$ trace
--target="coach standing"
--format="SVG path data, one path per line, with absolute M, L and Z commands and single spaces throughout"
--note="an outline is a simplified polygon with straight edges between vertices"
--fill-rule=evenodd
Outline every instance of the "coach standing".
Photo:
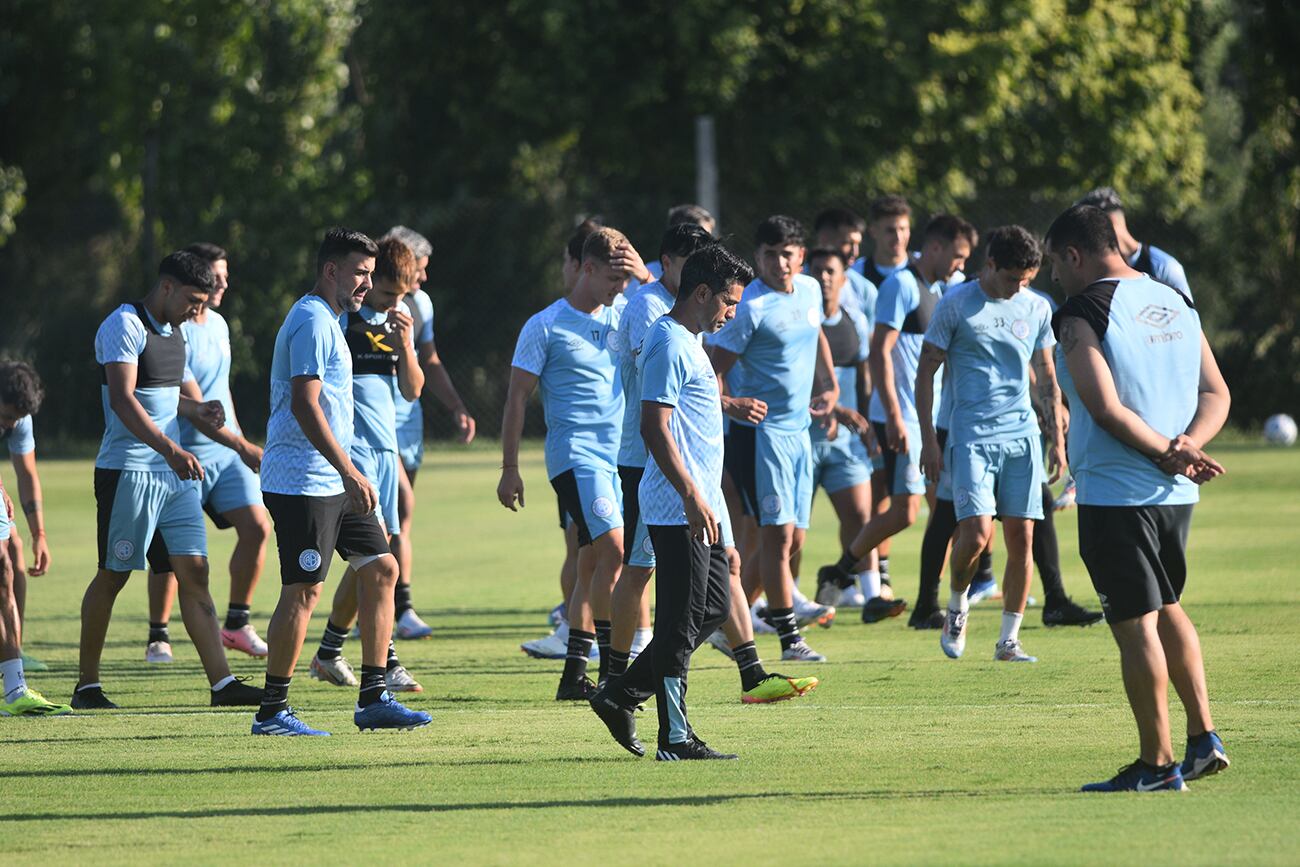
M 1231 399 L 1189 296 L 1132 269 L 1123 259 L 1113 227 L 1102 209 L 1078 204 L 1056 218 L 1045 239 L 1055 278 L 1069 298 L 1055 316 L 1059 379 L 1073 411 L 1068 454 L 1078 486 L 1080 551 L 1120 650 L 1123 681 L 1139 729 L 1141 757 L 1108 781 L 1083 786 L 1084 791 L 1183 790 L 1187 781 L 1227 768 L 1229 762 L 1210 715 L 1202 657 L 1197 631 L 1179 604 L 1186 577 L 1185 549 L 1198 487 L 1224 470 L 1201 450 L 1225 423 Z M 1188 728 L 1187 753 L 1181 766 L 1174 761 L 1169 730 L 1167 688 L 1171 679 L 1185 708 Z

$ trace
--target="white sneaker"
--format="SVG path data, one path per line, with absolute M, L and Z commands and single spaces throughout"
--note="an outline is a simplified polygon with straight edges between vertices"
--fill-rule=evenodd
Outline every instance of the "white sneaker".
M 336 686 L 358 687 L 359 683 L 351 666 L 345 658 L 341 655 L 331 660 L 321 660 L 318 656 L 314 656 L 310 664 L 309 673 L 310 677 Z
M 805 641 L 801 640 L 782 651 L 781 661 L 793 661 L 811 663 L 826 662 L 825 656 L 812 650 Z
M 653 629 L 649 628 L 639 628 L 635 631 L 634 636 L 629 652 L 629 662 L 636 659 L 639 654 L 648 646 L 653 637 Z
M 823 628 L 829 628 L 833 623 L 836 613 L 835 607 L 821 605 L 804 597 L 796 591 L 794 595 L 794 612 L 798 626 L 803 626 L 814 623 Z
M 146 650 L 145 659 L 146 663 L 157 664 L 163 664 L 174 662 L 172 649 L 170 643 L 165 641 L 153 641 L 148 643 Z
M 728 640 L 723 630 L 719 628 L 712 633 L 707 639 L 707 643 L 733 661 L 735 657 Z
M 994 657 L 994 661 L 1019 662 L 1037 662 L 1037 658 L 1025 653 L 1021 644 L 1017 638 L 999 642 L 996 646 Z
M 767 622 L 758 612 L 767 610 L 761 601 L 755 603 L 751 608 L 751 613 L 752 629 L 755 634 L 776 634 L 776 629 Z
M 841 593 L 839 599 L 834 607 L 841 608 L 861 608 L 865 603 L 865 597 L 861 590 L 857 585 L 853 585 L 844 589 Z
M 964 652 L 966 641 L 966 628 L 968 616 L 968 612 L 953 611 L 949 609 L 941 631 L 940 640 L 941 649 L 949 658 L 956 659 L 961 657 Z
M 396 622 L 394 631 L 397 638 L 404 640 L 412 640 L 423 639 L 431 637 L 433 628 L 423 621 L 413 609 L 407 609 Z
M 385 671 L 385 681 L 387 689 L 391 692 L 422 692 L 423 688 L 403 666 L 399 665 Z

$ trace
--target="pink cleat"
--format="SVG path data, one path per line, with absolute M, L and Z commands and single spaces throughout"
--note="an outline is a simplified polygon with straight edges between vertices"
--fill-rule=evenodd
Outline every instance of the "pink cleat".
M 236 630 L 221 629 L 221 634 L 223 646 L 228 649 L 239 651 L 255 658 L 265 658 L 268 653 L 267 644 L 259 637 L 252 624 L 247 624 Z

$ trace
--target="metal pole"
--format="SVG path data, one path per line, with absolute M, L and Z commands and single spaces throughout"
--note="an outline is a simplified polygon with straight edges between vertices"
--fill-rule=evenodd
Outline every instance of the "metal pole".
M 696 180 L 696 202 L 707 210 L 714 216 L 716 225 L 720 228 L 721 224 L 718 189 L 718 173 L 714 119 L 712 115 L 700 115 L 696 117 L 695 128 Z

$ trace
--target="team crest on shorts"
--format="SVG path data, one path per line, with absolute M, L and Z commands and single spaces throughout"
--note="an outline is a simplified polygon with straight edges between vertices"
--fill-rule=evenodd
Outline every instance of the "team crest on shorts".
M 126 561 L 131 559 L 135 552 L 135 545 L 131 540 L 123 539 L 114 543 L 113 548 L 113 552 L 116 559 L 122 561 Z
M 964 488 L 956 490 L 954 501 L 958 507 L 965 507 L 970 501 L 970 492 Z
M 821 328 L 822 318 L 823 318 L 821 308 L 815 306 L 808 309 L 807 317 L 809 324 L 815 328 Z
M 764 513 L 772 515 L 776 515 L 781 511 L 782 505 L 782 501 L 780 496 L 776 494 L 771 494 L 764 497 L 761 504 Z
M 593 502 L 591 508 L 594 515 L 600 518 L 606 518 L 613 514 L 615 507 L 612 500 L 606 497 L 597 497 Z
M 1018 319 L 1013 322 L 1011 329 L 1014 337 L 1020 340 L 1026 339 L 1030 333 L 1030 326 L 1026 320 Z
M 642 546 L 644 553 L 650 556 L 654 556 L 655 553 L 652 540 L 648 535 L 644 540 Z
M 300 554 L 298 558 L 298 564 L 303 571 L 308 572 L 313 572 L 319 569 L 322 562 L 322 558 L 320 552 L 314 549 L 305 549 Z

